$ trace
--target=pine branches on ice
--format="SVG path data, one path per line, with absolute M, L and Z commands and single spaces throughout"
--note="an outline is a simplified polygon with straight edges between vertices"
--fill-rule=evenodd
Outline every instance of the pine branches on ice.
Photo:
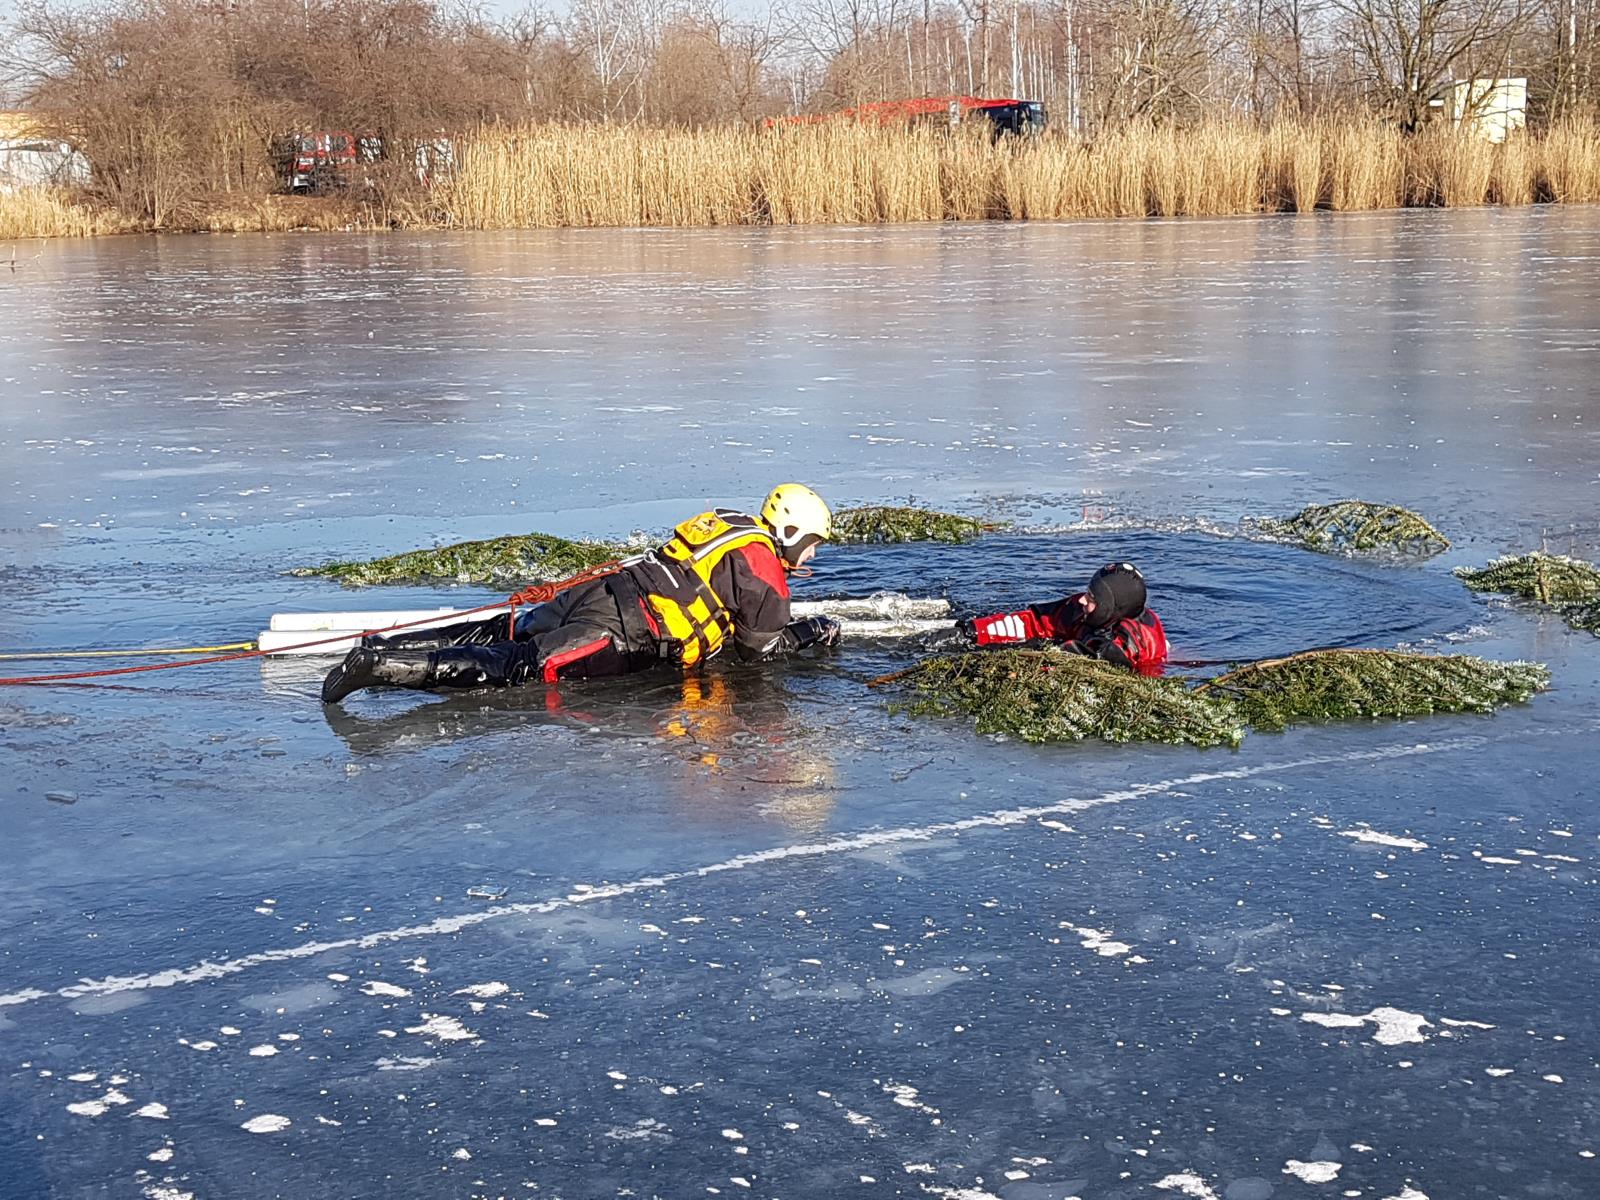
M 963 714 L 976 718 L 978 732 L 1004 734 L 1031 742 L 1074 741 L 1093 737 L 1115 742 L 1151 741 L 1202 746 L 1237 745 L 1245 732 L 1230 704 L 1199 697 L 1180 681 L 1146 678 L 1106 663 L 1050 648 L 976 651 L 927 659 L 901 677 L 915 695 L 905 708 L 914 714 L 944 716 Z
M 1523 662 L 1499 662 L 1466 655 L 1437 655 L 1385 650 L 1340 649 L 1317 651 L 1251 664 L 1204 683 L 1197 689 L 1201 694 L 1225 697 L 1237 705 L 1244 720 L 1255 729 L 1274 731 L 1298 724 L 1339 720 L 1401 718 L 1435 713 L 1486 712 L 1508 704 L 1523 702 L 1549 685 L 1550 673 L 1543 665 Z
M 903 709 L 916 715 L 973 717 L 979 733 L 999 733 L 1033 742 L 1075 741 L 1093 738 L 1116 742 L 1145 741 L 1201 746 L 1237 746 L 1248 727 L 1269 731 L 1312 722 L 1410 717 L 1434 713 L 1483 712 L 1526 700 L 1549 684 L 1549 671 L 1539 664 L 1497 662 L 1464 655 L 1431 655 L 1389 650 L 1323 650 L 1252 664 L 1194 687 L 1177 678 L 1154 679 L 1048 647 L 981 650 L 930 658 L 908 670 L 875 682 L 901 684 L 912 692 Z
M 1322 552 L 1347 550 L 1365 552 L 1385 549 L 1418 554 L 1432 554 L 1449 548 L 1450 541 L 1421 515 L 1403 507 L 1349 499 L 1328 504 L 1308 506 L 1289 518 L 1255 520 L 1252 525 L 1267 536 L 1297 544 L 1306 549 Z
M 1600 636 L 1600 599 L 1565 605 L 1561 608 L 1563 617 L 1572 628 L 1587 631 Z
M 1600 568 L 1584 560 L 1535 551 L 1527 554 L 1502 557 L 1492 560 L 1483 568 L 1456 568 L 1453 573 L 1471 590 L 1509 594 L 1546 604 L 1586 600 L 1600 597 Z
M 1556 609 L 1571 628 L 1600 635 L 1600 568 L 1584 560 L 1535 551 L 1524 555 L 1506 556 L 1492 560 L 1484 568 L 1458 568 L 1453 572 L 1470 590 L 1509 594 Z
M 337 562 L 291 570 L 292 575 L 328 577 L 352 587 L 382 584 L 445 581 L 461 583 L 511 585 L 524 582 L 563 579 L 587 569 L 632 554 L 639 548 L 622 544 L 571 540 L 540 533 L 529 533 L 413 551 L 370 560 Z
M 564 578 L 600 564 L 641 552 L 643 544 L 568 539 L 535 532 L 410 551 L 368 560 L 337 561 L 318 566 L 294 568 L 290 575 L 330 577 L 350 587 L 444 581 L 470 584 L 503 585 Z M 967 541 L 1002 526 L 972 518 L 917 507 L 869 506 L 842 511 L 835 516 L 835 540 L 840 542 L 889 543 L 920 541 L 955 543 Z
M 912 506 L 873 505 L 843 510 L 834 515 L 833 540 L 840 543 L 886 543 L 926 542 L 961 543 L 1001 528 L 999 524 L 969 517 Z

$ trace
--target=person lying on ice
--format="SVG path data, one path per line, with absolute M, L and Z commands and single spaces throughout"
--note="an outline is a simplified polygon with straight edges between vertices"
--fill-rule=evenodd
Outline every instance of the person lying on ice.
M 616 572 L 572 587 L 521 615 L 511 638 L 505 616 L 364 639 L 323 681 L 323 703 L 336 703 L 357 690 L 377 686 L 423 689 L 506 685 L 627 674 L 667 661 L 689 668 L 711 657 L 731 642 L 742 659 L 758 659 L 838 642 L 839 624 L 825 616 L 792 620 L 787 574 L 805 565 L 832 532 L 831 511 L 809 487 L 787 482 L 770 492 L 757 518 L 724 508 L 703 513 L 679 524 L 667 544 L 623 563 Z
M 1155 612 L 1146 607 L 1147 591 L 1143 575 L 1130 563 L 1116 563 L 1100 568 L 1091 579 L 1085 591 L 1056 601 L 1033 605 L 1020 611 L 965 618 L 961 623 L 962 632 L 982 646 L 1050 639 L 1064 648 L 1151 675 L 1159 675 L 1168 655 L 1168 643 L 1161 623 Z

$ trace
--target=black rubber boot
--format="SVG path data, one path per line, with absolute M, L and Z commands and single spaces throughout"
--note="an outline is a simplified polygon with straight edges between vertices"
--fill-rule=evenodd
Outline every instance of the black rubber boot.
M 428 655 L 432 672 L 427 686 L 447 688 L 476 688 L 491 684 L 500 685 L 510 682 L 505 663 L 507 653 L 516 658 L 525 657 L 533 652 L 533 646 L 506 642 L 492 647 L 453 645 Z
M 416 651 L 382 652 L 366 647 L 356 647 L 349 652 L 341 664 L 330 672 L 323 682 L 321 697 L 325 704 L 337 703 L 355 691 L 374 686 L 389 686 L 422 689 L 432 686 L 435 681 L 434 653 Z

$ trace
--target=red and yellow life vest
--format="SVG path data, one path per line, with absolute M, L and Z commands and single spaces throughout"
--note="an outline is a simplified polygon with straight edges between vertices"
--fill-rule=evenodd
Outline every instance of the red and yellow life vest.
M 715 655 L 733 634 L 733 617 L 725 600 L 718 595 L 712 583 L 712 573 L 728 554 L 757 543 L 778 553 L 772 533 L 757 519 L 732 510 L 718 509 L 694 517 L 678 525 L 670 541 L 643 557 L 649 584 L 644 598 L 661 626 L 663 636 L 678 644 L 681 665 L 691 666 Z

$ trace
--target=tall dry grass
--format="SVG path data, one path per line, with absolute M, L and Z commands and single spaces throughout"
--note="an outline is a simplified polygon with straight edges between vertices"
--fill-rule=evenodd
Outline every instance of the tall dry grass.
M 1546 131 L 1541 141 L 1542 176 L 1551 200 L 1562 203 L 1589 202 L 1600 200 L 1600 127 L 1585 123 L 1562 123 Z
M 1415 205 L 1452 207 L 1600 198 L 1600 134 L 1588 126 L 1564 126 L 1538 138 L 1520 136 L 1500 147 L 1452 129 L 1433 129 L 1409 138 L 1385 124 L 1332 120 L 1259 127 L 1220 121 L 1185 130 L 1131 126 L 1088 142 L 1056 137 L 1026 143 L 838 125 L 756 132 L 730 129 L 691 132 L 562 126 L 486 132 L 464 147 L 459 173 L 435 194 L 436 217 L 443 224 L 472 228 L 558 226 L 788 224 L 1225 215 L 1268 211 L 1369 210 Z
M 1186 129 L 1128 127 L 1089 141 L 1053 136 L 1029 142 L 828 124 L 775 130 L 717 129 L 694 131 L 564 125 L 489 129 L 459 145 L 459 169 L 421 207 L 379 210 L 353 200 L 268 197 L 196 202 L 195 227 L 229 231 L 440 226 L 466 228 L 777 225 L 1197 216 L 1323 209 L 1358 211 L 1415 205 L 1455 207 L 1600 200 L 1600 126 L 1570 123 L 1494 146 L 1466 133 L 1437 127 L 1410 138 L 1379 122 L 1325 120 L 1260 127 L 1221 121 Z M 122 219 L 57 193 L 32 191 L 0 196 L 0 238 L 88 235 L 127 228 Z
M 7 192 L 0 191 L 0 240 L 92 236 L 123 231 L 128 227 L 126 221 L 111 212 L 81 204 L 62 191 L 43 188 L 22 188 Z
M 1506 206 L 1521 206 L 1533 203 L 1539 198 L 1541 161 L 1535 144 L 1525 137 L 1520 136 L 1509 139 L 1495 148 L 1490 183 L 1490 199 L 1495 203 Z
M 1445 127 L 1427 130 L 1413 138 L 1407 148 L 1407 200 L 1413 206 L 1468 207 L 1483 205 L 1488 199 L 1495 163 L 1495 146 L 1482 138 L 1465 137 Z

